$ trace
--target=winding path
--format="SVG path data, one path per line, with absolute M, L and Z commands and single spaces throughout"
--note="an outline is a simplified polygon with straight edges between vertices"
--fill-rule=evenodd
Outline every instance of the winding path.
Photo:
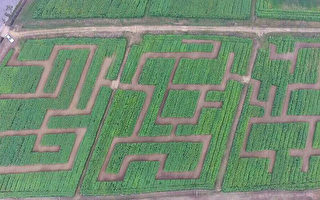
M 249 122 L 248 127 L 240 155 L 241 157 L 270 158 L 269 172 L 272 173 L 276 155 L 275 151 L 246 152 L 246 147 L 252 125 L 256 123 L 275 123 L 308 122 L 310 126 L 305 149 L 291 149 L 289 153 L 292 156 L 301 157 L 303 161 L 302 171 L 308 171 L 310 156 L 320 156 L 320 150 L 312 148 L 314 133 L 316 122 L 320 120 L 320 116 L 288 116 L 287 113 L 291 92 L 300 89 L 313 89 L 320 90 L 320 78 L 316 84 L 292 84 L 288 85 L 282 113 L 279 117 L 271 117 L 272 106 L 277 90 L 276 86 L 271 87 L 268 101 L 264 102 L 258 100 L 260 81 L 251 79 L 251 73 L 259 45 L 255 45 L 250 64 L 250 69 L 247 77 L 232 74 L 230 70 L 234 59 L 234 53 L 229 54 L 226 73 L 221 85 L 176 85 L 172 83 L 175 72 L 181 58 L 206 58 L 213 59 L 217 57 L 221 43 L 216 41 L 184 40 L 183 43 L 211 43 L 214 47 L 212 52 L 206 53 L 202 52 L 196 53 L 146 53 L 142 55 L 138 67 L 131 84 L 123 84 L 118 81 L 104 80 L 105 75 L 114 58 L 106 58 L 101 70 L 86 108 L 82 111 L 76 108 L 83 85 L 95 51 L 97 47 L 93 45 L 73 45 L 55 46 L 49 59 L 45 61 L 18 61 L 19 48 L 15 52 L 7 64 L 11 66 L 42 66 L 44 70 L 35 93 L 25 94 L 1 94 L 0 99 L 57 98 L 72 61 L 67 60 L 54 93 L 45 93 L 44 88 L 58 51 L 64 49 L 89 49 L 90 53 L 88 58 L 71 104 L 67 110 L 49 110 L 46 114 L 40 130 L 10 131 L 4 132 L 0 135 L 27 135 L 36 134 L 37 138 L 33 151 L 44 152 L 59 152 L 59 146 L 42 146 L 41 141 L 44 134 L 76 133 L 77 135 L 68 163 L 52 165 L 40 165 L 0 167 L 0 174 L 21 173 L 40 171 L 46 171 L 67 170 L 71 169 L 79 146 L 87 129 L 48 129 L 47 124 L 50 117 L 64 115 L 82 115 L 90 113 L 101 86 L 107 86 L 113 89 L 134 90 L 145 92 L 147 96 L 133 133 L 129 138 L 114 138 L 98 177 L 99 181 L 122 180 L 130 162 L 142 160 L 159 161 L 160 166 L 156 179 L 164 179 L 199 178 L 211 137 L 207 135 L 185 136 L 175 136 L 177 124 L 197 124 L 202 107 L 221 107 L 222 102 L 205 102 L 205 95 L 210 90 L 224 90 L 228 80 L 235 80 L 253 86 L 253 91 L 250 101 L 252 105 L 263 107 L 266 114 L 262 117 L 251 118 Z M 114 148 L 117 143 L 148 142 L 171 142 L 200 142 L 204 144 L 199 162 L 195 171 L 170 173 L 163 170 L 167 155 L 163 154 L 145 155 L 128 155 L 124 160 L 118 174 L 107 174 L 106 170 Z M 115 27 L 83 27 L 25 31 L 20 32 L 10 31 L 12 35 L 17 38 L 70 34 L 79 34 L 111 32 L 133 32 L 133 33 L 178 31 L 183 32 L 204 32 L 208 31 L 217 32 L 240 32 L 253 33 L 260 36 L 267 33 L 275 32 L 286 33 L 291 32 L 320 33 L 320 28 L 284 28 L 228 27 L 182 26 L 131 26 Z M 156 124 L 171 124 L 173 128 L 170 136 L 156 137 L 140 137 L 138 134 L 142 123 L 149 107 L 155 86 L 140 85 L 138 82 L 143 66 L 148 58 L 159 58 L 157 57 L 175 58 L 176 62 L 171 74 L 168 86 L 156 120 Z M 162 118 L 161 113 L 170 89 L 182 90 L 200 90 L 200 96 L 194 116 L 190 118 Z M 320 48 L 320 44 L 302 43 L 296 43 L 294 53 L 277 54 L 275 45 L 270 45 L 270 60 L 291 60 L 290 74 L 294 73 L 299 49 L 304 48 Z M 243 93 L 241 101 L 228 143 L 226 152 L 224 157 L 219 175 L 217 189 L 220 189 L 236 128 L 247 89 Z

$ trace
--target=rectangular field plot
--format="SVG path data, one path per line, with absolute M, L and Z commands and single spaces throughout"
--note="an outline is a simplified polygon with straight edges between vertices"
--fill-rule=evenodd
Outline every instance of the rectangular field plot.
M 222 159 L 244 87 L 247 82 L 249 61 L 252 49 L 252 40 L 243 38 L 199 35 L 145 35 L 140 43 L 132 46 L 126 55 L 126 39 L 65 38 L 27 40 L 10 51 L 0 67 L 0 197 L 6 198 L 11 197 L 74 196 L 78 187 L 82 195 L 113 195 L 178 190 L 201 189 L 214 189 Z
M 320 92 L 320 39 L 295 38 L 287 37 L 269 37 L 268 48 L 260 48 L 254 68 L 249 89 L 237 129 L 226 173 L 224 177 L 223 191 L 246 191 L 269 190 L 302 190 L 320 188 L 320 152 L 319 143 L 320 131 L 319 126 L 320 114 L 319 110 Z
M 73 196 L 79 182 L 85 164 L 111 94 L 111 80 L 116 78 L 125 51 L 126 39 L 99 39 L 89 38 L 77 39 L 73 38 L 65 39 L 56 39 L 30 40 L 23 43 L 21 49 L 17 47 L 9 53 L 0 66 L 0 198 L 39 196 Z M 110 81 L 105 81 L 108 77 Z
M 214 189 L 215 184 L 225 150 L 227 141 L 238 106 L 243 87 L 243 83 L 247 74 L 252 45 L 252 40 L 234 37 L 159 35 L 145 35 L 141 43 L 132 46 L 123 70 L 121 79 L 104 123 L 90 162 L 81 190 L 82 195 L 96 195 L 127 194 L 179 190 L 202 189 Z
M 315 21 L 320 21 L 320 0 L 257 0 L 257 4 L 256 11 L 258 17 L 278 19 L 300 20 Z
M 144 35 L 139 43 L 126 48 L 126 40 L 122 38 L 63 38 L 26 40 L 9 52 L 0 66 L 0 198 L 33 197 L 74 196 L 77 190 L 77 195 L 89 196 L 129 194 L 183 190 L 216 190 L 222 184 L 222 191 L 295 190 L 320 188 L 320 108 L 320 38 L 269 37 L 258 51 L 258 44 L 250 39 L 227 36 L 197 35 Z M 227 164 L 223 159 L 227 149 L 232 149 Z M 222 167 L 227 167 L 223 178 L 223 172 Z M 234 137 L 233 143 L 227 143 Z
M 32 4 L 27 12 L 35 19 L 63 19 L 86 18 L 131 18 L 154 17 L 190 18 L 202 18 L 225 19 L 246 19 L 250 18 L 251 0 L 116 0 L 85 0 L 81 1 L 77 0 L 49 0 L 51 1 L 43 0 L 35 0 Z

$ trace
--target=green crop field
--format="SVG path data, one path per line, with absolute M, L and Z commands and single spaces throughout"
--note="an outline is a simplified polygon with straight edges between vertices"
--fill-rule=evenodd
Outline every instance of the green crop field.
M 225 19 L 246 19 L 250 18 L 251 0 L 195 0 L 137 0 L 119 0 L 115 1 L 111 0 L 86 0 L 82 1 L 76 0 L 67 0 L 69 1 L 61 0 L 35 0 L 31 5 L 27 11 L 32 18 L 37 19 L 63 19 L 86 18 L 131 18 L 154 17 L 186 18 L 202 18 Z
M 86 160 L 88 156 L 105 109 L 112 90 L 108 88 L 101 88 L 91 112 L 83 115 L 72 116 L 54 116 L 48 123 L 49 132 L 42 137 L 41 145 L 49 146 L 60 145 L 60 152 L 42 152 L 33 150 L 37 135 L 45 116 L 48 109 L 59 110 L 67 109 L 77 86 L 89 53 L 89 49 L 64 49 L 59 52 L 53 64 L 53 68 L 43 90 L 47 93 L 52 93 L 56 87 L 66 60 L 72 60 L 62 88 L 57 98 L 21 98 L 11 99 L 2 97 L 7 94 L 25 94 L 36 93 L 37 85 L 44 69 L 39 66 L 14 66 L 6 65 L 11 55 L 12 51 L 2 63 L 0 70 L 0 125 L 1 129 L 0 148 L 0 194 L 0 198 L 15 197 L 42 196 L 73 196 L 83 169 Z M 18 59 L 23 61 L 42 60 L 48 59 L 55 45 L 96 45 L 97 49 L 86 80 L 78 103 L 78 109 L 84 109 L 91 95 L 96 76 L 100 70 L 104 57 L 108 56 L 117 55 L 108 75 L 112 79 L 118 72 L 124 53 L 126 41 L 122 39 L 71 39 L 28 40 L 22 46 Z M 68 162 L 72 148 L 78 136 L 74 132 L 54 133 L 55 129 L 68 129 L 74 127 L 86 127 L 86 133 L 78 150 L 71 170 L 46 170 L 42 172 L 32 171 L 25 173 L 6 173 L 5 169 L 14 168 L 19 171 L 21 167 L 55 165 Z M 8 130 L 14 130 L 16 134 L 3 136 Z M 23 130 L 36 130 L 31 134 L 23 134 Z
M 17 197 L 73 196 L 78 187 L 82 195 L 126 194 L 189 189 L 214 189 L 215 183 L 242 91 L 243 85 L 239 79 L 224 79 L 225 75 L 231 73 L 240 77 L 246 75 L 252 47 L 252 40 L 234 37 L 179 35 L 145 35 L 141 43 L 131 47 L 127 61 L 120 70 L 126 47 L 126 39 L 63 38 L 26 40 L 21 45 L 21 49 L 12 49 L 0 65 L 0 198 Z
M 279 19 L 299 20 L 316 21 L 320 21 L 320 1 L 318 0 L 258 0 L 257 3 L 256 9 L 256 13 L 258 17 L 266 18 Z
M 134 84 L 137 78 L 139 84 L 155 87 L 150 104 L 138 134 L 142 137 L 159 137 L 159 141 L 152 143 L 146 143 L 142 142 L 130 144 L 123 142 L 116 145 L 110 160 L 110 166 L 106 168 L 108 174 L 119 173 L 119 167 L 125 155 L 136 155 L 145 154 L 149 155 L 162 153 L 168 155 L 163 171 L 172 172 L 191 171 L 197 168 L 204 143 L 187 142 L 187 137 L 206 135 L 212 137 L 202 171 L 198 179 L 180 179 L 158 180 L 154 178 L 159 168 L 159 162 L 140 162 L 132 163 L 128 168 L 125 175 L 121 181 L 113 182 L 105 182 L 97 181 L 101 166 L 110 148 L 111 142 L 110 138 L 117 137 L 123 138 L 131 135 L 135 127 L 135 123 L 143 106 L 143 99 L 136 101 L 135 106 L 129 106 L 131 102 L 121 101 L 122 97 L 117 93 L 107 118 L 102 129 L 103 133 L 99 139 L 86 175 L 82 188 L 82 194 L 87 195 L 123 194 L 190 189 L 213 189 L 235 113 L 242 89 L 242 84 L 236 81 L 230 80 L 227 84 L 225 90 L 221 92 L 220 99 L 223 103 L 222 108 L 203 108 L 197 122 L 193 124 L 178 122 L 182 120 L 191 119 L 195 114 L 200 90 L 188 90 L 188 85 L 197 85 L 200 89 L 202 84 L 220 84 L 226 70 L 226 64 L 229 53 L 236 52 L 235 60 L 232 70 L 236 73 L 245 74 L 251 50 L 251 41 L 239 38 L 225 37 L 202 36 L 146 35 L 141 43 L 132 47 L 121 78 L 122 84 Z M 182 58 L 178 64 L 175 74 L 171 78 L 176 60 L 175 55 L 179 52 L 183 53 L 194 52 L 210 52 L 215 47 L 206 43 L 201 44 L 193 43 L 184 43 L 181 39 L 196 40 L 209 40 L 221 41 L 220 55 L 215 59 L 200 58 L 196 59 Z M 159 53 L 157 58 L 148 58 L 138 78 L 134 76 L 139 67 L 139 59 L 146 53 Z M 186 142 L 161 143 L 160 141 L 168 137 L 174 132 L 177 138 L 186 137 Z M 182 84 L 187 87 L 183 90 L 168 90 L 168 83 L 174 85 Z M 162 123 L 158 117 L 173 119 L 179 125 L 175 128 L 171 122 Z M 127 127 L 123 127 L 115 121 L 121 119 L 121 115 L 126 116 L 124 123 Z M 172 58 L 162 58 L 161 53 L 172 53 Z M 141 96 L 141 92 L 136 91 L 130 99 L 136 96 Z M 203 79 L 204 74 L 209 78 Z M 161 103 L 166 99 L 165 105 Z M 129 116 L 127 108 L 130 107 Z M 188 70 L 194 67 L 194 71 Z M 163 107 L 163 112 L 159 112 Z
M 147 35 L 142 36 L 141 41 L 129 47 L 125 38 L 70 38 L 30 39 L 22 41 L 20 45 L 10 50 L 0 65 L 0 198 L 97 196 L 134 194 L 186 190 L 204 190 L 217 191 L 221 185 L 223 192 L 273 190 L 302 190 L 320 188 L 320 141 L 320 111 L 319 107 L 320 97 L 320 38 L 297 38 L 286 36 L 271 36 L 259 49 L 252 39 L 230 36 L 196 35 Z M 224 156 L 230 150 L 229 157 Z
M 250 86 L 239 122 L 228 165 L 224 180 L 223 191 L 247 191 L 270 190 L 306 190 L 320 187 L 320 176 L 319 169 L 320 163 L 319 140 L 319 104 L 320 96 L 319 89 L 320 39 L 314 39 L 283 37 L 270 37 L 267 45 L 276 45 L 276 51 L 274 52 L 268 48 L 260 48 L 254 68 L 252 78 L 261 83 L 260 88 L 253 87 L 257 82 Z

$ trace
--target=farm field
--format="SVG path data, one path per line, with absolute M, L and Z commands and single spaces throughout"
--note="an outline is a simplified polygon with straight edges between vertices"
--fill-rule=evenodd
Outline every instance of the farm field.
M 215 181 L 220 167 L 221 161 L 237 108 L 242 90 L 242 77 L 246 72 L 253 43 L 248 39 L 206 36 L 145 35 L 141 44 L 132 46 L 122 75 L 119 87 L 122 90 L 117 91 L 96 146 L 85 178 L 81 188 L 84 195 L 126 194 L 176 190 L 205 189 L 214 189 Z M 208 98 L 206 94 L 210 91 L 217 91 Z M 123 99 L 124 94 L 130 95 L 128 101 Z M 126 116 L 121 123 L 116 123 L 122 116 Z M 128 166 L 129 161 L 145 161 L 143 162 L 133 162 Z M 181 110 L 177 107 L 181 103 Z M 125 128 L 120 124 L 126 124 Z M 134 102 L 133 98 L 138 98 Z
M 154 17 L 186 18 L 200 18 L 223 19 L 249 19 L 250 15 L 251 4 L 251 0 L 179 0 L 120 0 L 116 1 L 110 0 L 83 0 L 85 1 L 71 0 L 67 1 L 61 0 L 36 0 L 30 5 L 26 15 L 34 19 L 64 19 L 87 18 L 131 18 Z
M 125 39 L 98 39 L 88 38 L 78 39 L 74 38 L 66 39 L 59 39 L 35 40 L 28 40 L 22 44 L 21 51 L 17 48 L 11 51 L 2 63 L 0 70 L 0 125 L 1 129 L 0 148 L 0 198 L 38 196 L 73 196 L 98 129 L 111 94 L 111 88 L 105 87 L 98 90 L 100 86 L 109 84 L 97 81 L 97 75 L 103 73 L 112 80 L 116 78 L 124 53 L 126 43 Z M 109 69 L 107 74 L 105 68 Z
M 147 34 L 142 36 L 141 41 L 129 46 L 126 38 L 72 38 L 26 39 L 9 51 L 0 66 L 0 198 L 97 196 L 138 194 L 159 192 L 204 190 L 220 192 L 280 190 L 307 190 L 320 188 L 319 174 L 320 158 L 319 128 L 320 112 L 319 104 L 320 100 L 320 39 L 285 36 L 269 36 L 260 46 L 250 38 L 230 36 L 198 35 Z
M 165 200 L 274 200 L 320 200 L 320 0 L 14 0 L 18 6 L 1 5 L 4 15 L 0 32 L 0 199 L 83 200 L 140 199 Z
M 42 39 L 29 39 L 9 52 L 0 67 L 0 156 L 0 197 L 5 198 L 11 197 L 74 196 L 78 187 L 82 195 L 113 195 L 177 190 L 206 189 L 213 190 L 231 129 L 241 96 L 252 48 L 252 40 L 237 37 L 178 35 L 145 35 L 140 43 L 131 47 L 125 62 L 122 63 L 126 49 L 126 39 L 68 38 Z M 175 108 L 182 100 L 181 109 Z
M 256 9 L 256 13 L 258 17 L 266 18 L 279 19 L 299 20 L 314 21 L 320 21 L 320 1 L 318 0 L 258 0 L 257 3 Z
M 320 63 L 320 39 L 315 39 L 284 37 L 269 37 L 267 47 L 260 49 L 255 64 L 249 89 L 239 122 L 231 152 L 226 173 L 224 178 L 223 191 L 227 192 L 234 191 L 284 190 L 303 190 L 320 188 L 319 177 L 320 156 L 319 141 L 319 109 Z

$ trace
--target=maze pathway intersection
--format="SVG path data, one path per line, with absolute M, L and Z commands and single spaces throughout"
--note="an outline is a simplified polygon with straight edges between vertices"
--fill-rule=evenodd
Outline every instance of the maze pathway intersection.
M 294 39 L 280 38 L 269 39 L 268 46 L 263 48 L 259 51 L 250 82 L 249 88 L 239 121 L 229 160 L 222 187 L 224 191 L 278 190 L 305 190 L 319 187 L 319 181 L 318 171 L 320 152 L 318 143 L 319 135 L 318 123 L 320 119 L 317 109 L 317 101 L 320 82 L 319 53 L 320 43 L 316 40 L 296 38 Z
M 196 127 L 203 123 L 203 113 L 219 113 L 219 120 L 215 126 L 231 127 L 234 118 L 230 118 L 223 123 L 224 114 L 220 113 L 228 108 L 235 113 L 237 107 L 241 92 L 241 85 L 248 83 L 248 75 L 240 75 L 231 71 L 240 55 L 225 47 L 232 46 L 218 39 L 187 39 L 183 38 L 177 42 L 186 45 L 206 45 L 210 44 L 213 48 L 209 51 L 183 52 L 170 52 L 144 51 L 136 56 L 135 51 L 140 52 L 139 47 L 143 48 L 147 43 L 142 42 L 141 46 L 132 48 L 131 52 L 137 60 L 133 62 L 129 54 L 126 67 L 135 67 L 132 77 L 128 75 L 129 68 L 124 68 L 119 77 L 127 77 L 117 83 L 117 89 L 122 92 L 133 91 L 137 94 L 142 93 L 146 95 L 141 103 L 141 107 L 132 126 L 132 132 L 127 132 L 123 135 L 115 136 L 110 142 L 104 139 L 108 134 L 113 135 L 113 129 L 108 131 L 108 126 L 114 126 L 110 122 L 114 112 L 112 103 L 106 122 L 96 145 L 97 151 L 93 152 L 90 165 L 82 186 L 82 193 L 90 195 L 95 194 L 113 194 L 117 192 L 127 193 L 131 191 L 133 186 L 128 183 L 130 176 L 132 180 L 139 180 L 135 191 L 161 191 L 172 190 L 179 187 L 186 188 L 195 187 L 195 181 L 199 182 L 197 187 L 213 188 L 220 164 L 222 158 L 214 154 L 224 154 L 228 130 L 224 130 L 220 133 L 215 131 L 190 132 L 184 136 L 178 129 L 184 126 L 192 126 Z M 218 61 L 222 64 L 215 66 L 224 69 L 220 80 L 215 84 L 191 83 L 193 84 L 173 82 L 182 64 L 182 60 L 193 61 L 207 60 Z M 184 117 L 163 116 L 163 111 L 168 101 L 169 93 L 174 91 L 198 92 L 199 96 L 195 99 L 196 103 L 192 116 Z M 131 172 L 132 167 L 139 166 L 139 170 L 144 170 L 143 165 L 150 165 L 156 161 L 157 173 L 149 172 L 144 175 L 153 180 L 151 185 L 143 184 L 145 178 L 139 178 L 139 172 Z M 169 64 L 157 65 L 155 61 L 167 61 L 172 68 L 164 68 L 165 75 L 158 75 L 162 83 L 146 82 L 144 78 L 151 75 L 149 70 L 160 70 Z M 234 92 L 234 101 L 231 106 L 229 96 L 217 101 L 207 101 L 208 92 L 219 92 L 224 95 L 227 91 Z M 163 127 L 170 126 L 167 133 L 143 133 L 146 119 L 149 119 L 148 124 Z M 178 160 L 183 159 L 183 154 L 190 168 L 178 169 L 182 167 L 178 163 L 176 169 L 172 169 L 172 163 L 174 159 Z M 190 152 L 183 150 L 180 154 L 178 147 L 199 144 L 196 151 L 190 148 Z M 156 184 L 172 184 L 171 189 L 165 186 L 161 188 Z M 212 169 L 208 169 L 209 162 L 215 165 L 214 174 Z M 127 105 L 118 106 L 118 112 Z M 224 139 L 218 137 L 219 134 L 223 134 Z M 156 131 L 157 129 L 147 129 L 147 131 Z M 150 147 L 154 147 L 154 150 L 146 150 Z M 177 152 L 172 151 L 176 146 Z M 177 185 L 178 181 L 185 181 Z M 138 65 L 129 65 L 136 62 Z M 114 102 L 120 101 L 114 98 Z M 104 158 L 102 163 L 100 157 Z M 170 148 L 166 149 L 169 144 Z
M 119 84 L 119 88 L 125 90 L 143 90 L 147 95 L 142 111 L 138 119 L 135 127 L 132 136 L 128 138 L 115 138 L 112 143 L 109 151 L 98 178 L 100 181 L 121 180 L 124 178 L 129 163 L 133 161 L 160 161 L 160 167 L 156 177 L 156 179 L 183 179 L 198 178 L 200 175 L 209 145 L 211 137 L 210 135 L 186 136 L 176 136 L 175 132 L 178 124 L 197 124 L 202 108 L 207 107 L 213 107 L 217 108 L 221 107 L 222 102 L 205 102 L 206 93 L 210 90 L 215 90 L 224 91 L 228 80 L 236 80 L 240 82 L 243 81 L 243 77 L 235 74 L 231 74 L 231 67 L 233 63 L 234 55 L 232 52 L 229 56 L 226 69 L 226 73 L 220 85 L 178 85 L 172 83 L 175 72 L 180 62 L 181 58 L 198 59 L 202 58 L 215 59 L 218 55 L 221 44 L 220 42 L 204 40 L 183 40 L 182 43 L 211 43 L 214 47 L 211 53 L 206 53 L 146 53 L 141 56 L 137 69 L 132 80 L 132 84 Z M 107 174 L 106 169 L 114 148 L 119 143 L 144 143 L 146 142 L 158 142 L 162 143 L 167 142 L 201 142 L 203 147 L 198 165 L 194 172 L 164 172 L 163 169 L 167 155 L 151 155 L 139 156 L 131 155 L 125 157 L 122 165 L 119 174 Z M 169 124 L 173 125 L 171 136 L 163 137 L 139 137 L 138 133 L 142 124 L 143 120 L 150 105 L 154 90 L 154 86 L 145 86 L 139 84 L 139 77 L 148 58 L 174 58 L 175 62 L 174 67 L 171 73 L 165 95 L 160 107 L 156 121 L 157 124 Z M 197 107 L 193 117 L 191 118 L 164 118 L 160 116 L 167 98 L 169 90 L 200 90 L 200 96 L 197 103 Z
M 112 94 L 109 102 L 102 103 L 107 107 L 105 121 L 100 122 L 102 127 L 97 130 L 96 142 L 91 146 L 92 155 L 88 159 L 86 169 L 82 169 L 84 178 L 80 180 L 81 193 L 85 195 L 124 193 L 130 193 L 132 188 L 128 181 L 128 177 L 138 178 L 139 174 L 134 174 L 130 169 L 144 164 L 156 163 L 157 172 L 148 174 L 155 182 L 168 183 L 168 187 L 158 188 L 156 184 L 140 186 L 142 192 L 149 191 L 164 191 L 176 189 L 206 188 L 213 189 L 223 156 L 227 147 L 226 143 L 233 124 L 237 122 L 235 112 L 243 107 L 239 104 L 243 86 L 253 85 L 253 94 L 250 100 L 250 104 L 265 108 L 265 116 L 250 119 L 249 127 L 256 123 L 290 122 L 293 118 L 297 121 L 312 122 L 302 117 L 293 116 L 283 119 L 284 114 L 278 117 L 271 116 L 273 101 L 277 91 L 276 87 L 272 85 L 268 101 L 258 101 L 260 86 L 260 81 L 251 78 L 251 69 L 248 69 L 250 54 L 255 54 L 256 51 L 251 52 L 252 44 L 246 41 L 237 42 L 234 38 L 230 41 L 222 37 L 205 38 L 197 37 L 193 38 L 182 36 L 171 44 L 196 46 L 195 50 L 186 50 L 146 51 L 134 57 L 137 65 L 130 81 L 121 81 L 126 69 L 132 61 L 132 57 L 126 55 L 122 64 L 117 78 L 113 80 L 106 78 L 111 67 L 116 61 L 118 55 L 105 56 L 96 76 L 90 94 L 84 107 L 80 108 L 80 97 L 84 90 L 84 86 L 90 75 L 90 71 L 99 47 L 93 44 L 54 45 L 47 60 L 22 61 L 18 60 L 20 49 L 16 49 L 6 65 L 13 67 L 42 67 L 43 70 L 34 93 L 6 93 L 0 94 L 0 100 L 58 99 L 69 75 L 74 60 L 67 58 L 57 80 L 56 86 L 51 93 L 45 92 L 45 88 L 60 51 L 84 50 L 89 51 L 82 71 L 69 104 L 65 109 L 47 109 L 45 113 L 39 129 L 17 130 L 0 131 L 1 137 L 22 136 L 36 136 L 32 151 L 36 153 L 57 153 L 61 150 L 59 144 L 53 146 L 42 144 L 43 139 L 46 135 L 55 134 L 76 134 L 67 162 L 63 163 L 0 166 L 0 174 L 47 173 L 65 171 L 73 171 L 78 167 L 75 163 L 80 148 L 89 129 L 83 126 L 68 128 L 50 128 L 49 123 L 58 117 L 66 117 L 91 115 L 102 88 L 108 88 Z M 120 100 L 115 97 L 119 91 L 124 93 L 145 94 L 140 109 L 138 103 L 130 107 L 138 107 L 138 114 L 131 131 L 128 135 L 114 134 L 108 132 L 112 127 L 105 124 L 112 115 L 110 110 Z M 189 62 L 202 60 L 217 62 L 214 66 L 219 68 L 223 73 L 220 80 L 215 83 L 180 83 L 174 81 L 180 67 Z M 199 96 L 193 101 L 196 101 L 192 117 L 183 117 L 165 116 L 163 111 L 168 101 L 169 93 L 173 91 L 198 92 Z M 142 81 L 146 68 L 159 68 L 164 66 L 150 65 L 149 61 L 172 61 L 172 67 L 167 74 L 168 80 L 159 85 Z M 270 158 L 269 172 L 271 172 L 275 161 L 276 153 L 271 150 L 256 152 L 246 152 L 247 141 L 250 136 L 250 127 L 246 137 L 240 156 L 246 158 Z M 291 155 L 303 157 L 304 161 L 302 170 L 308 171 L 308 160 L 310 156 L 318 155 L 318 150 L 312 148 L 312 131 L 309 132 L 308 143 L 305 149 L 294 149 L 290 151 Z M 156 113 L 155 120 L 150 122 L 163 127 L 167 126 L 171 128 L 169 132 L 164 134 L 155 132 L 149 135 L 140 133 L 151 111 Z M 283 59 L 295 61 L 298 50 L 291 54 L 278 55 L 271 45 L 271 59 Z M 288 95 L 292 91 L 299 89 L 314 89 L 317 84 L 292 84 L 288 86 Z M 210 130 L 200 128 L 197 132 L 195 127 L 201 127 L 205 117 L 209 117 L 213 124 Z M 174 159 L 178 160 L 183 158 L 190 168 L 177 165 L 175 169 L 170 166 Z M 219 100 L 208 100 L 208 95 L 211 91 L 223 94 Z M 152 111 L 155 97 L 160 99 L 156 106 L 157 111 Z M 135 55 L 134 47 L 130 47 L 126 53 Z M 237 49 L 239 44 L 245 47 L 244 53 Z M 309 48 L 307 44 L 301 43 L 299 48 Z M 172 152 L 176 148 L 181 147 L 181 152 Z M 193 147 L 192 151 L 183 151 L 187 147 Z M 156 148 L 149 152 L 143 148 Z M 120 108 L 117 112 L 123 112 L 126 107 Z M 237 69 L 241 64 L 246 70 Z M 186 134 L 182 130 L 191 127 Z M 138 46 L 149 45 L 142 42 Z M 289 96 L 285 102 L 289 104 Z M 143 177 L 139 183 L 143 185 Z M 209 51 L 200 49 L 207 49 L 212 47 Z M 117 185 L 122 183 L 123 187 Z M 120 157 L 118 151 L 122 153 Z
M 118 68 L 125 49 L 125 40 L 120 39 L 56 38 L 52 44 L 52 39 L 30 40 L 24 42 L 21 49 L 17 46 L 6 58 L 1 66 L 1 71 L 15 78 L 21 77 L 21 73 L 30 73 L 26 79 L 26 84 L 20 85 L 16 84 L 17 88 L 7 87 L 13 85 L 11 79 L 7 82 L 1 79 L 0 110 L 1 125 L 0 150 L 1 157 L 0 166 L 0 182 L 1 188 L 0 197 L 4 198 L 13 197 L 38 196 L 73 196 L 75 192 L 92 144 L 112 92 L 111 88 L 115 85 L 114 81 L 106 79 Z M 28 51 L 42 53 L 32 55 Z M 23 83 L 20 79 L 17 83 Z M 37 75 L 31 73 L 35 71 Z
M 253 79 L 249 82 L 253 85 L 252 97 L 251 95 L 250 104 L 253 105 L 263 107 L 265 113 L 263 117 L 251 118 L 249 122 L 248 127 L 240 155 L 242 157 L 246 157 L 269 158 L 269 167 L 268 171 L 271 173 L 273 170 L 274 163 L 276 158 L 276 152 L 272 150 L 269 150 L 257 152 L 248 152 L 244 149 L 246 149 L 247 143 L 249 136 L 253 124 L 266 123 L 288 123 L 305 122 L 309 124 L 309 131 L 306 145 L 305 149 L 290 149 L 290 156 L 301 157 L 303 162 L 302 169 L 303 172 L 307 172 L 309 167 L 309 161 L 311 156 L 320 156 L 320 149 L 313 149 L 313 141 L 316 124 L 320 120 L 320 116 L 309 115 L 304 115 L 298 116 L 288 115 L 288 109 L 291 95 L 292 91 L 301 90 L 320 90 L 320 68 L 317 73 L 319 73 L 317 82 L 314 84 L 306 84 L 300 83 L 288 84 L 285 96 L 283 103 L 283 108 L 280 116 L 272 116 L 271 114 L 274 100 L 277 88 L 276 86 L 271 86 L 269 97 L 267 102 L 263 102 L 258 100 L 258 95 L 260 87 L 260 82 Z M 276 46 L 272 44 L 270 46 L 270 60 L 287 60 L 291 61 L 290 70 L 290 74 L 294 73 L 296 68 L 299 50 L 303 48 L 320 48 L 320 43 L 301 43 L 297 42 L 295 46 L 294 52 L 290 53 L 282 54 L 278 54 L 276 51 Z
M 76 107 L 80 98 L 80 94 L 96 49 L 97 47 L 93 45 L 62 45 L 60 46 L 55 46 L 49 59 L 45 61 L 17 61 L 19 50 L 17 49 L 7 64 L 11 66 L 42 66 L 44 70 L 35 93 L 19 94 L 0 94 L 0 99 L 20 99 L 43 98 L 57 98 L 59 94 L 69 68 L 71 61 L 67 59 L 67 61 L 61 75 L 55 92 L 51 94 L 44 92 L 44 88 L 54 65 L 53 63 L 59 51 L 67 49 L 71 50 L 78 49 L 89 49 L 90 53 L 86 63 L 69 108 L 65 110 L 48 110 L 41 125 L 40 129 L 36 130 L 7 131 L 1 132 L 1 136 L 15 136 L 38 135 L 33 148 L 33 152 L 58 152 L 60 148 L 59 146 L 45 146 L 41 145 L 43 135 L 48 134 L 56 134 L 75 133 L 77 136 L 75 140 L 71 154 L 67 163 L 63 164 L 42 165 L 42 164 L 23 166 L 12 166 L 0 167 L 0 174 L 21 173 L 33 172 L 50 171 L 68 170 L 72 169 L 74 160 L 76 156 L 79 147 L 86 132 L 86 128 L 68 129 L 48 129 L 48 123 L 51 116 L 83 115 L 90 114 L 101 86 L 111 86 L 111 81 L 105 80 L 104 78 L 112 62 L 113 58 L 106 58 L 96 82 L 91 96 L 85 109 L 81 110 Z

